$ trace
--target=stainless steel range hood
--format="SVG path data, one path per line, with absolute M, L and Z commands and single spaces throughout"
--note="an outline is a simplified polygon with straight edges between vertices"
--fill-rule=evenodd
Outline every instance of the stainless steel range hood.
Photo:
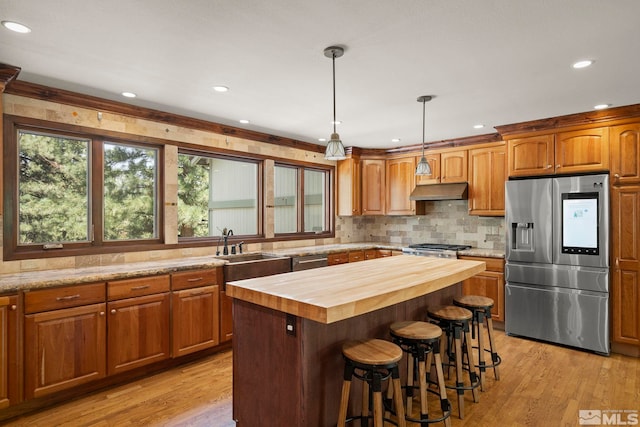
M 440 184 L 418 185 L 416 187 L 410 195 L 410 200 L 421 201 L 453 200 L 467 200 L 467 192 L 468 184 L 466 183 L 452 183 Z

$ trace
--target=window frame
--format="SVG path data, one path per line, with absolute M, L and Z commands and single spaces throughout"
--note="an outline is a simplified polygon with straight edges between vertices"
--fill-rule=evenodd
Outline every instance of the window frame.
M 334 168 L 329 166 L 325 167 L 303 163 L 298 163 L 276 160 L 274 163 L 274 173 L 277 166 L 283 167 L 297 169 L 297 180 L 298 186 L 296 190 L 296 201 L 297 199 L 296 213 L 297 223 L 295 232 L 281 233 L 276 233 L 274 228 L 274 237 L 278 240 L 289 237 L 302 237 L 307 238 L 311 236 L 321 238 L 335 236 L 333 208 L 334 192 L 332 187 Z M 305 226 L 304 223 L 304 178 L 304 170 L 312 170 L 324 173 L 324 184 L 325 188 L 324 207 L 324 230 L 320 232 L 310 231 L 304 231 Z
M 233 239 L 242 240 L 257 240 L 264 239 L 264 199 L 265 195 L 264 182 L 264 163 L 263 159 L 245 156 L 240 156 L 210 151 L 188 148 L 178 147 L 178 156 L 183 155 L 191 155 L 212 158 L 257 164 L 257 197 L 256 201 L 257 207 L 257 223 L 256 234 L 244 235 L 232 235 Z M 186 237 L 178 236 L 178 241 L 180 245 L 184 244 L 202 242 L 217 242 L 222 236 L 205 236 L 201 237 L 195 236 Z
M 3 123 L 3 180 L 3 259 L 10 260 L 86 255 L 150 249 L 157 249 L 163 246 L 164 240 L 164 143 L 139 136 L 82 127 L 17 116 L 5 115 Z M 23 245 L 18 244 L 18 176 L 19 172 L 18 145 L 18 131 L 24 131 L 56 136 L 89 139 L 89 237 L 88 241 L 63 243 L 62 248 L 45 249 L 46 243 Z M 157 150 L 155 202 L 154 213 L 156 217 L 157 236 L 149 239 L 138 239 L 114 241 L 104 239 L 103 226 L 104 192 L 103 147 L 105 143 L 111 143 Z

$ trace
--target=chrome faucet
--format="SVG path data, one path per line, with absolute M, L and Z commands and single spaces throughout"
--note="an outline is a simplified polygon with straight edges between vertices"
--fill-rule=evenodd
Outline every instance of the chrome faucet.
M 223 255 L 227 255 L 229 254 L 228 243 L 228 238 L 229 236 L 233 236 L 233 232 L 230 228 L 227 232 L 227 228 L 223 229 L 223 234 L 224 244 L 223 251 Z

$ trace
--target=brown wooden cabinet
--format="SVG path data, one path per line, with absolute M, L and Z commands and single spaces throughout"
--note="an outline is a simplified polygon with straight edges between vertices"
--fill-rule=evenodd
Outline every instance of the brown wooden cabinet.
M 430 152 L 425 152 L 425 157 L 431 167 L 432 171 L 431 175 L 420 176 L 416 177 L 416 185 L 422 185 L 440 183 L 454 183 L 467 182 L 468 176 L 468 154 L 467 150 L 452 150 L 454 151 Z M 421 157 L 417 157 L 416 163 Z
M 610 167 L 611 181 L 612 185 L 617 185 L 640 184 L 640 123 L 632 123 L 630 124 L 615 126 L 610 129 L 610 151 Z
M 221 268 L 215 269 L 203 270 L 175 273 L 171 275 L 172 292 L 171 296 L 172 302 L 171 306 L 172 310 L 171 323 L 172 335 L 172 357 L 177 357 L 215 346 L 220 342 L 220 324 L 219 303 L 220 297 L 219 282 L 221 285 Z
M 612 204 L 612 217 L 613 271 L 611 292 L 612 304 L 612 340 L 619 343 L 632 345 L 640 348 L 640 185 L 614 187 L 611 194 Z
M 348 254 L 348 262 L 355 262 L 364 261 L 365 259 L 365 254 L 363 250 L 356 250 L 354 251 L 349 251 Z
M 525 176 L 578 173 L 609 170 L 609 127 L 604 127 L 561 132 L 512 139 L 507 142 L 508 176 Z
M 43 304 L 39 293 L 45 290 L 26 293 L 25 304 L 25 316 L 25 345 L 24 349 L 25 383 L 25 398 L 29 399 L 43 396 L 92 381 L 104 377 L 106 373 L 105 366 L 106 349 L 105 344 L 106 320 L 104 303 L 91 304 L 34 313 L 32 312 L 50 304 L 55 304 L 55 300 Z M 104 300 L 104 284 L 65 287 L 56 298 L 68 305 L 72 301 L 83 300 L 83 287 L 102 288 L 102 296 Z M 52 290 L 45 291 L 48 295 L 53 295 Z
M 109 313 L 107 343 L 108 352 L 107 363 L 107 371 L 109 375 L 115 374 L 166 359 L 170 356 L 170 330 L 169 326 L 170 308 L 170 281 L 168 275 L 158 276 L 107 282 L 109 299 L 107 307 Z
M 18 389 L 19 374 L 17 349 L 18 341 L 17 335 L 18 319 L 18 310 L 17 295 L 11 295 L 9 296 L 0 296 L 0 410 L 14 404 L 19 402 Z
M 411 215 L 415 214 L 415 201 L 410 200 L 411 193 L 415 187 L 415 170 L 416 166 L 414 157 L 387 159 L 386 166 L 386 215 Z
M 504 259 L 500 258 L 471 257 L 465 256 L 461 256 L 458 258 L 479 261 L 483 261 L 487 264 L 485 271 L 463 281 L 463 295 L 477 295 L 489 297 L 494 300 L 494 306 L 492 309 L 492 318 L 497 321 L 504 322 Z
M 504 142 L 487 147 L 469 150 L 469 212 L 471 215 L 494 216 L 504 216 L 505 202 L 505 198 L 504 194 L 506 175 L 506 155 Z
M 233 298 L 226 295 L 226 291 L 220 291 L 220 342 L 226 342 L 232 339 L 233 335 L 233 327 L 232 304 Z
M 362 183 L 361 172 L 361 166 L 359 158 L 355 157 L 350 157 L 337 163 L 337 215 L 341 216 L 362 215 L 362 196 L 361 187 Z
M 347 263 L 349 262 L 349 256 L 348 252 L 339 252 L 341 253 L 336 253 L 328 254 L 327 258 L 329 258 L 327 262 L 328 266 L 337 265 Z
M 362 215 L 385 215 L 385 172 L 386 168 L 384 159 L 361 159 L 362 181 Z

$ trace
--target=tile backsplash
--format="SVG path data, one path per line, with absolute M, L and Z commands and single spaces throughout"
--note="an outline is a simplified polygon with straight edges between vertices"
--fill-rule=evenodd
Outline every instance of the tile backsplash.
M 427 206 L 426 215 L 414 216 L 372 216 L 338 217 L 336 221 L 336 236 L 340 236 L 342 240 L 376 242 L 385 242 L 404 245 L 427 242 L 432 243 L 464 244 L 479 248 L 503 250 L 505 245 L 505 226 L 503 217 L 484 217 L 472 216 L 468 214 L 468 200 L 463 200 L 425 202 Z

